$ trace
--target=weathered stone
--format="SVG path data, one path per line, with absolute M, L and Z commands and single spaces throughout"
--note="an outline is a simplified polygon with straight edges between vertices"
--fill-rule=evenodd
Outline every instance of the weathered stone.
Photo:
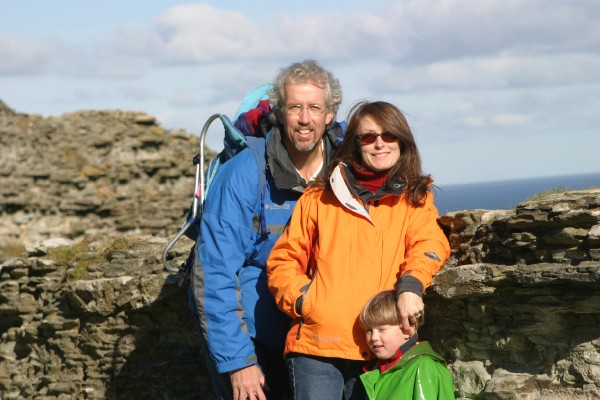
M 588 233 L 588 241 L 590 245 L 599 246 L 600 246 L 600 225 L 596 225 L 592 226 Z
M 79 327 L 79 319 L 73 319 L 69 320 L 59 315 L 54 314 L 49 316 L 41 321 L 40 328 L 44 330 L 53 330 L 51 331 L 67 330 Z
M 588 233 L 588 229 L 581 229 L 569 227 L 565 227 L 559 231 L 551 232 L 543 237 L 543 239 L 546 243 L 551 244 L 564 245 L 568 246 L 577 245 L 581 243 Z
M 154 117 L 147 115 L 137 115 L 134 120 L 136 124 L 145 125 L 156 125 L 156 120 Z
M 457 381 L 461 382 L 461 383 L 458 395 L 467 398 L 473 398 L 483 391 L 487 382 L 491 379 L 491 375 L 487 371 L 483 362 L 479 361 L 469 361 L 465 362 L 458 360 L 450 367 Z

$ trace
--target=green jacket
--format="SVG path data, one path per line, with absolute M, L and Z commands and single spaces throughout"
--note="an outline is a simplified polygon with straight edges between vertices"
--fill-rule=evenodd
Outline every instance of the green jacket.
M 446 367 L 445 359 L 434 351 L 428 342 L 424 341 L 419 343 L 403 354 L 396 364 L 381 375 L 378 365 L 375 369 L 363 373 L 360 377 L 366 390 L 369 400 L 437 400 L 455 400 L 452 375 Z

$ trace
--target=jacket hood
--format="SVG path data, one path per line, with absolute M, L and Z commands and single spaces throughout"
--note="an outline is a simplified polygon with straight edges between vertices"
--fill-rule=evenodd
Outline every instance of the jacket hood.
M 415 346 L 406 352 L 390 370 L 402 368 L 412 360 L 417 357 L 425 355 L 430 357 L 434 359 L 444 365 L 446 365 L 446 362 L 444 358 L 436 352 L 435 352 L 427 340 L 419 343 L 420 346 Z
M 371 219 L 363 204 L 370 200 L 378 200 L 390 195 L 395 196 L 401 196 L 405 191 L 405 181 L 396 181 L 383 186 L 378 192 L 374 194 L 357 183 L 351 168 L 344 163 L 340 162 L 331 175 L 329 179 L 330 186 L 333 192 L 343 206 L 353 212 L 371 221 Z

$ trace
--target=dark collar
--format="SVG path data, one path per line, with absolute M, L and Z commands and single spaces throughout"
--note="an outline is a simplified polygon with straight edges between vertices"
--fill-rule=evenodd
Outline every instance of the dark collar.
M 374 194 L 357 182 L 354 172 L 352 168 L 344 164 L 344 175 L 347 181 L 350 190 L 353 194 L 361 199 L 365 203 L 370 200 L 372 201 L 380 199 L 390 194 L 392 195 L 399 196 L 405 191 L 406 181 L 400 178 L 396 178 L 384 185 Z
M 282 142 L 282 125 L 276 125 L 271 130 L 267 136 L 266 155 L 267 161 L 267 165 L 278 189 L 287 189 L 302 192 L 307 185 L 303 178 L 297 172 Z M 341 126 L 337 122 L 327 127 L 323 136 L 324 148 L 324 159 L 322 172 L 325 170 L 327 165 L 332 158 L 335 151 L 341 142 L 342 132 Z

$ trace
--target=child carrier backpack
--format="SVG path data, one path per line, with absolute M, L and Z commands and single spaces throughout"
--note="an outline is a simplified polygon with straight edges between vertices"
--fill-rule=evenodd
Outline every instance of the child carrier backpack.
M 184 235 L 196 242 L 199 232 L 199 227 L 202 216 L 204 202 L 210 190 L 211 183 L 221 165 L 225 163 L 246 148 L 250 150 L 256 160 L 260 173 L 259 178 L 258 193 L 261 203 L 259 219 L 259 229 L 261 234 L 267 234 L 264 213 L 264 198 L 263 194 L 266 183 L 265 135 L 271 127 L 266 117 L 270 110 L 267 92 L 271 89 L 272 84 L 264 84 L 250 91 L 244 98 L 236 112 L 233 124 L 225 114 L 213 114 L 205 123 L 199 138 L 199 152 L 192 158 L 195 166 L 195 187 L 193 200 L 184 223 L 174 238 L 168 242 L 163 251 L 162 258 L 163 266 L 167 271 L 181 274 L 178 284 L 182 284 L 191 266 L 190 260 L 179 267 L 171 266 L 168 261 L 168 253 L 177 241 Z M 217 119 L 221 121 L 225 130 L 224 147 L 211 161 L 205 171 L 205 153 L 204 148 L 206 135 L 211 124 Z

